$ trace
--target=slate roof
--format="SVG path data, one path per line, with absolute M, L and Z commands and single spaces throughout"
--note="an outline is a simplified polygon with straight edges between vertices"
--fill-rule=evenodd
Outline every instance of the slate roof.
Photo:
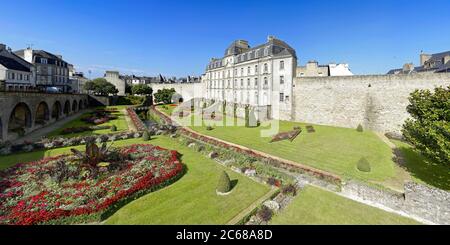
M 421 66 L 413 67 L 415 68 L 411 71 L 403 71 L 403 69 L 394 69 L 390 70 L 387 74 L 407 74 L 425 72 L 438 72 L 436 73 L 443 72 L 450 72 L 450 61 L 446 62 L 448 63 L 443 64 L 443 58 L 448 55 L 450 55 L 450 51 L 445 51 L 447 52 L 435 53 L 437 54 L 432 54 L 430 58 L 427 62 L 431 62 L 430 61 L 434 63 L 434 66 L 429 68 L 427 67 Z
M 280 57 L 281 56 L 291 56 L 296 57 L 296 53 L 295 50 L 283 41 L 275 38 L 271 38 L 268 42 L 265 43 L 252 48 L 248 47 L 248 49 L 240 47 L 238 44 L 241 40 L 236 40 L 226 49 L 225 54 L 226 55 L 230 53 L 238 57 L 237 62 L 235 63 L 240 63 L 268 56 Z M 222 59 L 212 59 L 208 65 L 206 69 L 213 69 L 218 68 L 224 66 Z M 267 54 L 263 51 L 268 48 Z
M 42 50 L 33 50 L 33 57 L 38 56 L 44 58 L 58 60 L 62 61 L 66 63 L 68 63 L 67 62 L 60 58 L 58 56 L 46 51 Z M 24 49 L 19 50 L 13 52 L 15 53 L 15 54 L 22 57 L 24 56 Z
M 0 64 L 4 66 L 5 68 L 18 71 L 30 72 L 30 68 L 28 67 L 27 67 L 14 59 L 10 57 L 7 57 L 3 55 L 0 55 Z

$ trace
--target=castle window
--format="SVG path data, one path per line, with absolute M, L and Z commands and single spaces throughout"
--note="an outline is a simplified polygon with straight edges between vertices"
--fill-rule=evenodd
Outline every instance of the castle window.
M 251 71 L 250 65 L 249 67 L 248 65 L 247 71 L 247 75 L 250 75 Z
M 264 72 L 267 73 L 268 71 L 268 66 L 266 62 L 264 65 Z
M 280 102 L 284 102 L 284 93 L 280 93 Z
M 283 70 L 284 68 L 284 61 L 280 61 L 280 68 L 278 69 Z
M 258 74 L 258 65 L 255 65 L 255 74 Z
M 258 78 L 256 78 L 254 79 L 255 85 L 256 88 L 258 85 Z
M 264 77 L 264 85 L 267 86 L 268 85 L 268 81 L 267 77 Z
M 241 74 L 239 75 L 244 76 L 244 68 L 241 68 Z
M 243 79 L 240 80 L 241 84 L 240 86 L 243 87 L 244 86 Z
M 247 87 L 250 87 L 250 78 L 248 78 L 247 81 Z
M 280 84 L 284 84 L 284 76 L 280 76 Z

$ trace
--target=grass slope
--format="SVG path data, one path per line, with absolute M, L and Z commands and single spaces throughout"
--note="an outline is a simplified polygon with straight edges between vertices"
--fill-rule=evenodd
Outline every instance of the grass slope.
M 385 225 L 392 224 L 417 224 L 419 223 L 411 219 L 381 210 L 340 196 L 331 192 L 326 191 L 312 186 L 308 186 L 303 190 L 299 194 L 287 208 L 277 215 L 273 217 L 271 224 L 343 224 L 347 225 L 354 224 L 374 225 L 381 224 Z
M 69 122 L 65 124 L 60 128 L 48 134 L 47 136 L 50 137 L 58 136 L 69 137 L 83 136 L 95 134 L 99 135 L 100 134 L 106 134 L 111 133 L 111 129 L 104 129 L 100 130 L 88 131 L 80 133 L 69 134 L 65 135 L 61 135 L 61 131 L 65 128 L 73 127 L 88 126 L 94 126 L 81 120 L 81 116 L 87 115 L 87 113 L 82 115 L 76 119 Z M 117 129 L 117 132 L 122 131 L 128 130 L 128 126 L 124 115 L 121 110 L 128 106 L 110 106 L 105 109 L 111 108 L 115 108 L 120 111 L 111 114 L 118 116 L 118 119 L 112 120 L 98 126 L 109 126 L 116 125 Z
M 269 187 L 255 182 L 244 176 L 235 173 L 194 151 L 165 136 L 155 136 L 149 143 L 170 149 L 174 149 L 183 154 L 182 160 L 189 170 L 180 180 L 170 186 L 142 197 L 126 205 L 107 220 L 107 224 L 225 224 L 235 216 L 269 191 Z M 0 157 L 0 170 L 20 162 L 38 160 L 45 156 L 51 156 L 68 153 L 71 148 L 59 148 L 57 149 Z M 224 196 L 216 195 L 215 190 L 221 170 L 226 170 L 236 185 L 230 195 Z M 140 139 L 132 139 L 114 142 L 114 146 L 120 146 L 138 143 L 145 143 Z M 85 146 L 77 146 L 76 148 L 83 150 Z
M 270 143 L 271 137 L 261 137 L 261 129 L 268 129 L 262 126 L 260 127 L 248 128 L 241 126 L 215 126 L 214 130 L 208 131 L 205 126 L 191 126 L 191 128 L 201 133 L 215 137 L 251 148 L 300 163 L 308 165 L 346 177 L 356 178 L 371 181 L 382 181 L 395 176 L 394 162 L 392 160 L 392 152 L 390 148 L 376 136 L 373 132 L 367 131 L 361 133 L 353 129 L 314 125 L 316 133 L 307 133 L 303 123 L 279 121 L 279 132 L 291 131 L 294 126 L 302 126 L 303 132 L 292 142 L 287 140 Z M 364 157 L 370 162 L 372 170 L 368 173 L 360 172 L 356 167 L 357 161 Z

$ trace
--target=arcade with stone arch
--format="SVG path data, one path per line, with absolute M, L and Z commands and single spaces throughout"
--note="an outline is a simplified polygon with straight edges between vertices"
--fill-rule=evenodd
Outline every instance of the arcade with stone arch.
M 10 140 L 14 140 L 35 130 L 41 128 L 87 108 L 89 104 L 88 95 L 68 94 L 55 94 L 33 93 L 0 92 L 0 104 L 3 108 L 0 111 L 0 142 L 4 142 Z

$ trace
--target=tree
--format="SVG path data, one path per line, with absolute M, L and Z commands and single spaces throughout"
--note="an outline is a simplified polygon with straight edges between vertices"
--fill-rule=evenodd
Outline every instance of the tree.
M 155 102 L 158 103 L 162 102 L 163 103 L 168 104 L 172 102 L 172 97 L 176 92 L 174 88 L 170 88 L 172 89 L 166 89 L 158 90 L 157 93 L 154 94 Z
M 128 94 L 132 94 L 133 93 L 132 90 L 132 86 L 127 83 L 125 85 L 125 93 Z
M 102 78 L 98 78 L 91 81 L 86 82 L 84 86 L 85 90 L 93 92 L 94 94 L 105 95 L 113 94 L 117 94 L 118 92 L 117 88 L 112 84 L 107 81 L 106 79 Z
M 411 93 L 409 100 L 410 103 L 407 107 L 407 112 L 411 115 L 411 119 L 407 119 L 403 127 L 402 132 L 406 140 L 414 146 L 416 150 L 426 157 L 435 162 L 446 166 L 450 166 L 450 86 L 446 88 L 441 87 L 435 88 L 434 93 L 429 90 L 417 90 Z
M 151 95 L 153 91 L 151 87 L 145 84 L 137 84 L 139 85 L 135 85 L 131 87 L 132 94 L 137 95 Z
M 230 192 L 231 188 L 231 183 L 230 179 L 228 175 L 225 171 L 223 171 L 219 179 L 218 185 L 217 188 L 217 192 L 220 193 L 226 193 Z
M 87 91 L 94 91 L 95 89 L 95 85 L 93 81 L 87 81 L 84 85 L 84 89 Z

